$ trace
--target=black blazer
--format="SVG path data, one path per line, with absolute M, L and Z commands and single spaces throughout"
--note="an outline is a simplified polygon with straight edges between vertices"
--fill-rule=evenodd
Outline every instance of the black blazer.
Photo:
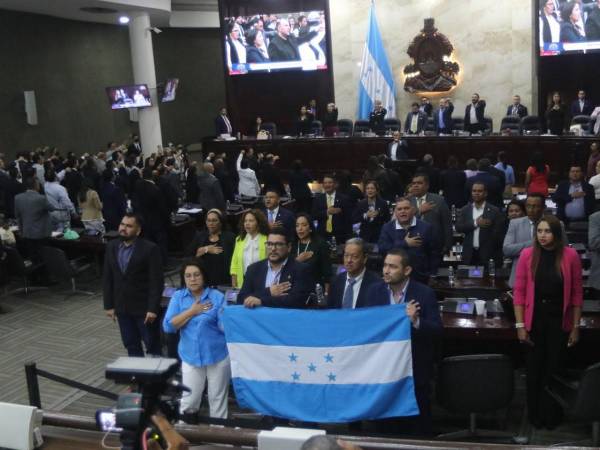
M 108 242 L 105 254 L 103 276 L 103 289 L 104 309 L 114 309 L 117 314 L 128 314 L 136 316 L 143 316 L 148 312 L 159 313 L 164 282 L 161 253 L 157 245 L 142 238 L 137 238 L 126 272 L 122 273 L 118 263 L 118 249 L 121 241 L 116 239 Z
M 296 135 L 306 135 L 312 133 L 312 125 L 314 117 L 311 113 L 307 113 L 306 117 L 303 121 L 299 116 L 296 121 Z
M 433 111 L 433 105 L 430 103 L 426 103 L 428 104 L 422 104 L 419 106 L 419 110 L 423 112 L 428 116 L 431 116 Z
M 518 117 L 522 118 L 528 115 L 528 108 L 521 104 L 520 103 L 517 107 L 517 113 Z M 507 111 L 506 116 L 511 116 L 512 114 L 513 106 L 515 105 L 510 105 L 507 107 Z
M 282 181 L 280 172 L 278 168 L 271 163 L 263 163 L 261 170 L 261 180 L 263 184 L 263 188 L 262 192 L 265 193 L 270 190 L 274 190 L 279 193 L 280 196 L 285 196 L 287 195 Z
M 566 223 L 570 220 L 565 215 L 565 205 L 573 200 L 573 199 L 569 193 L 570 182 L 567 180 L 559 183 L 553 196 L 553 200 L 557 203 L 557 212 L 556 214 L 559 219 Z M 589 216 L 594 212 L 595 204 L 595 194 L 594 187 L 582 180 L 582 190 L 585 192 L 584 201 L 585 216 Z
M 247 63 L 263 63 L 270 62 L 270 58 L 264 56 L 264 54 L 255 46 L 250 46 L 246 48 L 246 59 Z
M 291 288 L 286 296 L 274 297 L 270 294 L 270 289 L 265 287 L 266 278 L 268 270 L 268 259 L 259 261 L 250 265 L 247 270 L 244 279 L 242 287 L 237 297 L 237 303 L 242 304 L 247 297 L 252 296 L 259 298 L 262 302 L 262 306 L 292 308 L 303 308 L 306 304 L 310 293 L 314 291 L 314 284 L 309 267 L 305 264 L 296 261 L 290 256 L 281 271 L 279 282 L 287 281 L 291 283 Z
M 279 206 L 278 212 L 275 221 L 280 222 L 290 238 L 294 237 L 295 229 L 295 217 L 294 213 L 286 208 Z M 266 208 L 263 208 L 262 210 L 268 220 L 268 212 Z
M 408 154 L 408 145 L 405 140 L 401 139 L 398 143 L 396 150 L 396 160 L 404 160 L 409 159 Z M 392 160 L 392 147 L 395 141 L 391 141 L 387 147 L 387 157 Z
M 215 125 L 216 135 L 219 136 L 219 135 L 229 133 L 225 121 L 221 115 L 219 115 L 215 120 Z M 231 121 L 232 120 L 228 118 L 232 129 L 231 132 L 233 135 L 233 125 Z
M 467 202 L 467 197 L 465 193 L 466 175 L 464 171 L 459 169 L 445 169 L 440 174 L 440 186 L 447 204 L 451 208 L 453 204 L 457 208 L 464 206 Z
M 344 291 L 347 279 L 347 273 L 345 272 L 335 276 L 332 280 L 328 300 L 328 307 L 337 309 L 342 308 Z M 356 308 L 369 306 L 369 302 L 368 293 L 371 286 L 381 281 L 381 279 L 373 272 L 369 270 L 365 270 L 365 271 L 357 299 Z
M 102 211 L 107 231 L 108 230 L 117 230 L 121 220 L 126 212 L 126 199 L 122 189 L 111 182 L 103 184 L 100 189 L 99 195 L 102 202 Z
M 417 124 L 417 130 L 416 134 L 422 133 L 420 132 L 424 130 L 425 126 L 426 128 L 428 118 L 427 114 L 420 111 L 417 112 L 418 117 Z M 405 121 L 404 132 L 408 134 L 412 134 L 410 130 L 413 113 L 409 112 L 406 117 Z
M 385 131 L 385 126 L 384 121 L 387 111 L 384 107 L 379 111 L 371 111 L 369 118 L 369 125 L 372 131 L 378 133 Z
M 294 170 L 290 171 L 288 178 L 291 196 L 293 198 L 298 200 L 309 199 L 313 196 L 308 185 L 313 179 L 309 172 L 305 169 L 304 169 L 300 171 Z
M 349 198 L 343 194 L 336 192 L 335 194 L 334 207 L 341 208 L 342 212 L 332 216 L 333 234 L 339 243 L 343 243 L 350 236 L 352 228 L 352 207 Z M 318 222 L 317 230 L 322 236 L 326 236 L 327 212 L 327 199 L 325 193 L 317 193 L 313 201 L 311 217 Z
M 578 99 L 574 101 L 573 102 L 571 106 L 571 116 L 573 117 L 579 115 L 588 115 L 588 117 L 592 113 L 594 108 L 592 104 L 589 100 L 585 99 L 584 102 L 583 111 L 581 111 L 579 101 Z
M 352 223 L 360 223 L 360 237 L 367 242 L 374 243 L 378 241 L 382 226 L 390 220 L 390 209 L 386 201 L 377 196 L 375 204 L 375 209 L 380 213 L 372 221 L 365 217 L 365 215 L 369 209 L 368 199 L 360 200 L 354 210 Z
M 589 41 L 596 41 L 600 40 L 600 8 L 594 8 L 593 11 L 589 12 L 587 20 L 585 26 L 586 36 Z
M 326 241 L 317 236 L 312 236 L 310 243 L 306 247 L 306 244 L 300 244 L 298 240 L 295 240 L 292 245 L 291 256 L 296 258 L 299 253 L 306 251 L 312 251 L 313 253 L 312 257 L 304 262 L 310 268 L 314 282 L 323 285 L 330 282 L 332 275 L 332 265 L 329 246 Z
M 476 111 L 476 115 L 479 125 L 484 126 L 484 115 L 486 104 L 485 100 L 481 100 L 475 105 Z M 471 109 L 473 106 L 472 102 L 466 106 L 465 110 L 464 123 L 465 128 L 471 125 L 470 120 L 470 115 Z
M 428 386 L 433 376 L 433 369 L 435 361 L 437 345 L 443 332 L 443 328 L 435 293 L 430 287 L 411 279 L 406 290 L 405 301 L 416 300 L 420 306 L 419 317 L 419 329 L 411 327 L 411 343 L 413 362 L 413 375 L 416 388 L 422 388 Z M 387 284 L 382 281 L 371 286 L 368 293 L 368 300 L 366 306 L 378 306 L 391 304 Z
M 569 21 L 565 21 L 561 23 L 560 36 L 560 41 L 562 42 L 573 43 L 584 42 L 586 41 L 586 37 L 580 34 L 580 33 L 577 29 L 574 24 Z
M 550 132 L 551 134 L 558 135 L 562 135 L 566 125 L 566 110 L 565 106 L 561 105 L 558 110 L 553 109 L 553 105 L 548 107 L 548 108 L 545 114 L 546 123 L 546 127 Z
M 156 184 L 146 180 L 140 179 L 136 183 L 132 201 L 133 210 L 137 213 L 141 214 L 144 221 L 144 229 L 152 232 L 161 231 L 166 231 L 169 225 L 170 215 L 164 195 Z
M 231 279 L 230 274 L 230 266 L 235 244 L 235 235 L 229 231 L 224 230 L 221 232 L 220 239 L 223 247 L 224 262 L 223 273 L 222 280 Z M 197 249 L 212 244 L 209 239 L 209 233 L 206 229 L 202 231 L 196 231 L 196 232 L 192 240 L 188 245 L 184 252 L 185 256 L 195 258 Z M 205 280 L 206 285 L 210 286 L 216 284 L 211 280 Z M 203 255 L 198 259 L 203 260 Z
M 444 134 L 452 134 L 453 127 L 452 116 L 454 110 L 454 106 L 450 102 L 448 107 L 444 109 L 442 114 L 444 127 L 442 127 L 439 118 L 439 109 L 435 111 L 433 115 L 434 125 L 435 130 L 437 134 L 443 133 Z
M 484 228 L 480 228 L 479 235 L 479 241 L 480 245 L 479 250 L 480 259 L 485 262 L 491 259 L 495 260 L 497 264 L 502 260 L 502 246 L 504 238 L 505 228 L 505 216 L 498 208 L 492 205 L 487 201 L 485 206 L 482 218 L 491 220 L 490 226 Z M 465 234 L 463 246 L 462 260 L 464 264 L 470 264 L 473 256 L 473 241 L 475 226 L 473 219 L 473 204 L 468 204 L 459 210 L 456 225 L 456 230 Z

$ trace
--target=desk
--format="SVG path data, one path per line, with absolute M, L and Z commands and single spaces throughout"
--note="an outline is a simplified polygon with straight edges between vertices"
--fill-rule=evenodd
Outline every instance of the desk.
M 524 174 L 530 163 L 531 155 L 536 151 L 541 151 L 552 172 L 551 184 L 559 179 L 555 172 L 566 171 L 574 158 L 585 165 L 589 146 L 595 137 L 555 136 L 517 136 L 443 137 L 431 136 L 419 137 L 407 136 L 409 158 L 421 159 L 427 153 L 432 154 L 437 167 L 443 167 L 449 155 L 454 155 L 463 163 L 470 157 L 479 159 L 491 151 L 495 152 L 504 151 L 508 160 L 514 168 L 518 183 L 523 183 Z M 350 170 L 355 179 L 359 179 L 366 168 L 369 156 L 385 153 L 391 137 L 356 137 L 320 138 L 294 138 L 288 139 L 276 138 L 268 140 L 218 141 L 211 139 L 204 139 L 203 146 L 205 152 L 226 153 L 228 162 L 235 174 L 235 162 L 241 150 L 252 146 L 256 152 L 273 153 L 280 156 L 279 167 L 287 170 L 295 159 L 301 159 L 304 163 L 305 167 L 318 177 L 332 170 Z

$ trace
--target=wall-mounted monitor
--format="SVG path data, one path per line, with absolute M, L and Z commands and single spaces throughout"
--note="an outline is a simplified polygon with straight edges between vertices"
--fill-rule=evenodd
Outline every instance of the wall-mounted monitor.
M 600 52 L 600 1 L 596 0 L 571 1 L 557 0 L 538 0 L 539 27 L 538 32 L 538 41 L 540 56 L 552 56 L 566 54 L 586 54 Z
M 152 106 L 150 92 L 146 84 L 139 84 L 133 85 L 107 87 L 106 89 L 107 95 L 112 109 L 139 108 Z
M 324 70 L 328 68 L 327 53 L 327 35 L 325 11 L 320 10 L 271 14 L 267 11 L 249 16 L 223 17 L 222 26 L 226 64 L 229 75 L 240 75 L 252 73 L 268 73 L 278 71 L 307 71 Z
M 176 96 L 176 92 L 179 82 L 179 78 L 168 78 L 164 85 L 164 90 L 161 96 L 161 101 L 162 103 L 175 101 Z

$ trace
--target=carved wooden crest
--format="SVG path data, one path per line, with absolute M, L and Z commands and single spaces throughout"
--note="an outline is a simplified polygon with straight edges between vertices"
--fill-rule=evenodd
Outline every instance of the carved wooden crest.
M 460 70 L 458 63 L 449 60 L 454 48 L 447 37 L 439 32 L 434 26 L 434 18 L 424 19 L 424 27 L 421 31 L 413 40 L 409 46 L 407 52 L 414 62 L 404 68 L 404 72 L 407 76 L 404 87 L 405 90 L 412 93 L 417 92 L 441 92 L 448 91 L 457 85 L 456 76 Z

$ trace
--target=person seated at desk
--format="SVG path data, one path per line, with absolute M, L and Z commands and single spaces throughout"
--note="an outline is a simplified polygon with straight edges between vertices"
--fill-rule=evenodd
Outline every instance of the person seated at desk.
M 387 153 L 387 157 L 392 161 L 399 161 L 408 159 L 408 146 L 405 140 L 400 139 L 402 136 L 400 131 L 396 130 L 392 134 L 393 141 L 388 144 Z
M 261 188 L 257 178 L 255 170 L 250 168 L 248 159 L 245 158 L 246 150 L 241 150 L 236 162 L 236 166 L 239 178 L 238 187 L 239 196 L 251 198 L 257 198 L 260 194 Z
M 581 165 L 572 165 L 569 172 L 569 180 L 562 181 L 558 184 L 552 199 L 557 203 L 557 209 L 556 216 L 566 224 L 575 221 L 585 221 L 594 212 L 595 200 L 595 192 L 593 187 L 583 179 L 583 171 Z
M 420 413 L 415 418 L 399 419 L 399 425 L 411 434 L 426 435 L 431 433 L 431 409 L 430 390 L 436 353 L 436 345 L 442 334 L 443 328 L 436 297 L 435 292 L 426 285 L 416 281 L 411 276 L 412 269 L 411 260 L 407 251 L 403 249 L 391 249 L 385 257 L 383 267 L 383 280 L 372 285 L 368 291 L 366 306 L 376 306 L 400 304 L 406 304 L 406 313 L 411 321 L 411 342 L 413 361 L 413 374 L 415 386 L 415 394 Z M 382 425 L 387 429 L 396 424 L 388 419 L 383 421 Z M 394 433 L 399 430 L 394 427 Z
M 310 113 L 309 113 L 306 106 L 302 105 L 300 109 L 300 114 L 296 121 L 296 136 L 306 136 L 312 133 L 312 124 L 315 117 Z
M 284 228 L 288 234 L 288 236 L 292 236 L 295 228 L 295 215 L 289 210 L 280 206 L 280 197 L 279 192 L 270 189 L 266 191 L 264 198 L 265 209 L 263 211 L 267 219 L 270 229 L 277 228 Z
M 345 271 L 335 276 L 331 283 L 331 287 L 328 299 L 328 307 L 336 309 L 352 309 L 368 306 L 368 299 L 367 295 L 370 288 L 373 284 L 381 280 L 375 273 L 366 268 L 368 256 L 365 243 L 361 238 L 353 238 L 346 241 L 344 249 L 343 262 Z
M 405 120 L 404 133 L 411 135 L 417 135 L 421 134 L 424 130 L 427 124 L 428 117 L 426 113 L 420 111 L 418 103 L 414 102 L 411 106 L 411 112 L 408 113 Z
M 341 194 L 336 191 L 336 182 L 333 175 L 324 175 L 322 182 L 324 193 L 317 193 L 313 201 L 311 217 L 318 222 L 317 231 L 328 240 L 333 236 L 338 242 L 344 242 L 351 233 L 352 225 L 351 221 L 352 213 L 352 208 L 349 198 Z
M 433 114 L 434 124 L 435 131 L 437 135 L 451 135 L 453 132 L 453 126 L 452 115 L 454 108 L 453 104 L 449 98 L 443 98 L 439 100 L 439 107 L 437 111 Z
M 223 213 L 218 209 L 212 209 L 207 212 L 205 222 L 207 229 L 196 233 L 192 241 L 188 246 L 186 252 L 186 256 L 195 257 L 203 262 L 205 270 L 204 282 L 206 286 L 212 286 L 227 285 L 231 283 L 230 272 L 231 263 L 235 242 L 235 235 L 231 232 L 224 229 L 224 224 Z
M 167 333 L 179 333 L 178 355 L 182 362 L 182 383 L 191 390 L 181 397 L 180 413 L 191 408 L 196 409 L 200 407 L 205 386 L 208 380 L 208 397 L 210 417 L 226 419 L 228 415 L 228 394 L 231 375 L 230 362 L 224 334 L 220 321 L 225 303 L 224 294 L 207 286 L 207 273 L 204 265 L 198 261 L 191 260 L 182 266 L 182 277 L 185 283 L 185 288 L 177 290 L 171 298 L 163 322 L 163 330 Z
M 268 235 L 266 246 L 268 254 L 267 259 L 254 263 L 249 266 L 240 291 L 237 298 L 237 303 L 249 308 L 260 306 L 294 308 L 303 308 L 307 303 L 310 293 L 314 291 L 314 282 L 311 277 L 309 267 L 290 256 L 291 244 L 285 230 L 280 228 L 271 230 Z
M 327 104 L 326 112 L 323 117 L 323 121 L 324 135 L 328 137 L 335 136 L 339 132 L 339 128 L 337 123 L 338 119 L 338 110 L 334 102 L 332 102 Z
M 512 104 L 507 107 L 507 111 L 506 116 L 512 116 L 522 118 L 528 115 L 528 111 L 527 107 L 521 104 L 521 99 L 519 95 L 514 95 L 513 98 Z
M 385 134 L 385 124 L 384 122 L 387 111 L 383 106 L 381 100 L 375 100 L 374 105 L 374 110 L 370 113 L 369 118 L 369 125 L 371 130 L 378 135 L 382 135 Z
M 502 260 L 500 251 L 504 234 L 504 215 L 499 209 L 487 202 L 487 189 L 482 182 L 477 182 L 472 185 L 471 192 L 472 202 L 460 209 L 456 224 L 456 231 L 465 234 L 463 243 L 462 262 L 468 265 L 486 265 L 490 259 L 494 259 L 496 266 Z
M 253 263 L 266 258 L 266 249 L 265 245 L 269 228 L 266 218 L 261 210 L 252 209 L 243 213 L 240 222 L 240 232 L 236 239 L 230 267 L 231 283 L 232 287 L 237 288 L 241 288 L 247 268 Z
M 365 185 L 365 198 L 358 202 L 353 214 L 353 223 L 360 223 L 360 230 L 359 237 L 369 243 L 377 243 L 383 225 L 390 220 L 390 208 L 387 202 L 380 197 L 378 183 L 374 180 L 369 180 Z
M 526 364 L 527 410 L 530 423 L 537 428 L 545 427 L 549 429 L 555 428 L 562 420 L 562 409 L 550 396 L 547 390 L 549 384 L 554 375 L 558 373 L 567 347 L 573 347 L 579 340 L 579 331 L 583 293 L 581 260 L 576 251 L 565 245 L 563 231 L 559 220 L 553 216 L 544 216 L 537 224 L 534 245 L 523 250 L 518 262 L 513 293 L 517 335 L 520 342 L 526 344 Z
M 440 247 L 438 237 L 434 235 L 431 225 L 415 217 L 416 210 L 412 205 L 410 199 L 403 197 L 396 201 L 393 220 L 383 226 L 378 243 L 379 254 L 385 255 L 392 248 L 404 248 L 410 256 L 413 266 L 411 277 L 417 281 L 427 284 L 430 276 L 435 274 L 441 260 Z
M 304 263 L 309 266 L 314 281 L 324 287 L 326 293 L 329 293 L 330 283 L 332 275 L 332 265 L 329 246 L 326 241 L 319 236 L 315 231 L 313 226 L 313 222 L 309 215 L 302 213 L 296 217 L 295 226 L 295 237 L 292 243 L 291 255 L 298 261 Z
M 250 124 L 249 132 L 249 136 L 256 137 L 260 131 L 264 130 L 263 125 L 263 121 L 261 116 L 257 116 L 254 121 Z

